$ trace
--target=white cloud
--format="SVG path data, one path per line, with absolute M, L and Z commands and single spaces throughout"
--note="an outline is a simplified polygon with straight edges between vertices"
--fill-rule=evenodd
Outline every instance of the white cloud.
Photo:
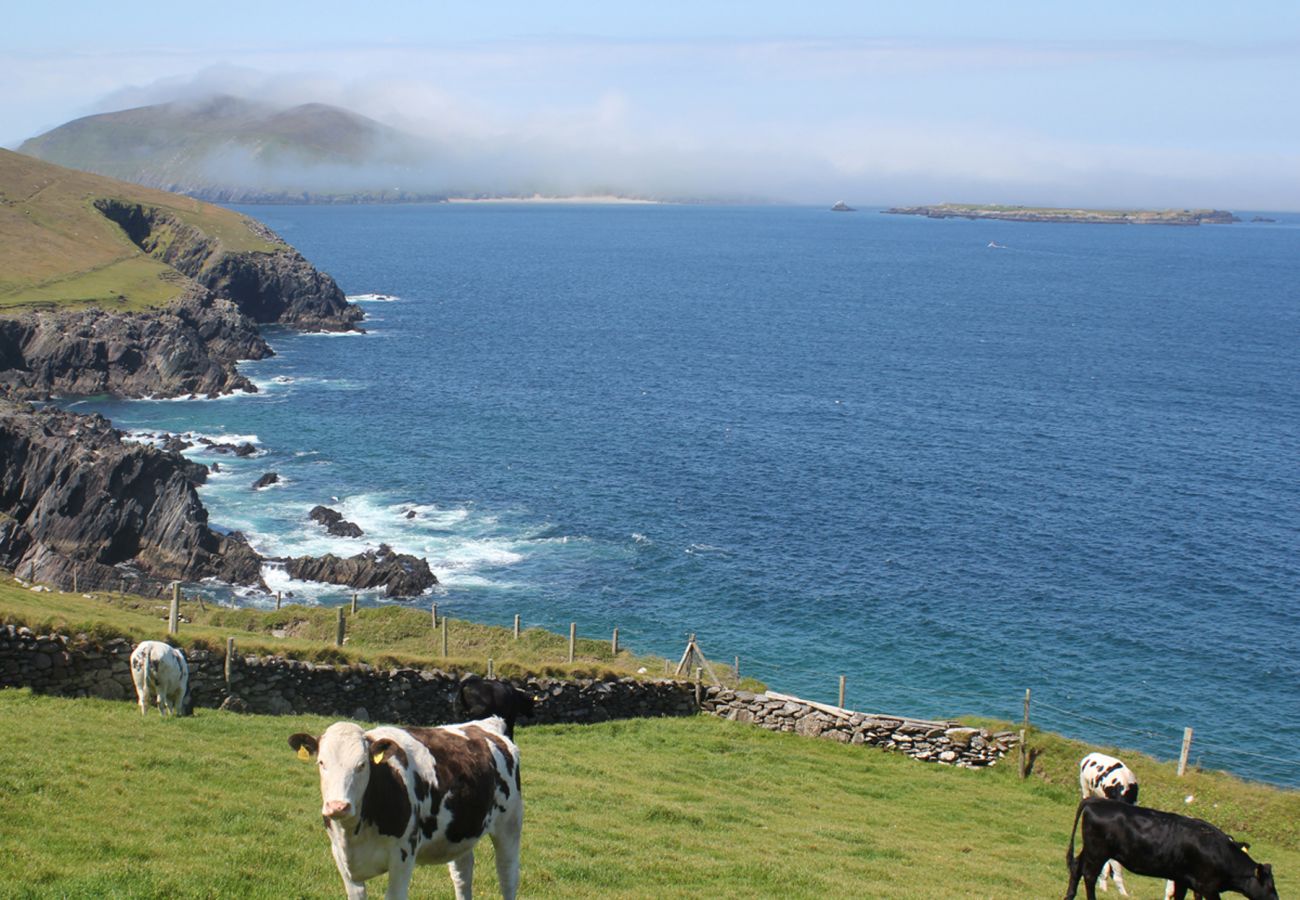
M 564 40 L 296 49 L 232 48 L 221 66 L 186 48 L 27 57 L 0 69 L 0 117 L 11 143 L 79 114 L 223 91 L 283 104 L 312 101 L 335 103 L 438 142 L 438 164 L 426 175 L 465 190 L 606 189 L 673 196 L 756 197 L 812 202 L 844 198 L 863 204 L 961 199 L 1040 202 L 1300 208 L 1300 133 L 1292 123 L 1247 133 L 1241 124 L 1264 120 L 1264 109 L 1293 106 L 1298 83 L 1294 47 L 1210 47 L 1168 42 L 919 42 L 866 40 L 708 41 Z M 1232 89 L 1244 68 L 1250 80 L 1273 74 L 1268 97 Z

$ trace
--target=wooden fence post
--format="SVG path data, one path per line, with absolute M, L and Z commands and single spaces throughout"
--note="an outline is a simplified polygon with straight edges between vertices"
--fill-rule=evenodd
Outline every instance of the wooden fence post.
M 431 606 L 431 611 L 432 627 L 436 629 L 439 623 L 438 616 L 438 606 L 435 601 Z
M 515 613 L 513 624 L 513 639 L 518 640 L 520 636 L 520 615 Z
M 226 646 L 226 655 L 224 665 L 224 677 L 228 687 L 230 684 L 235 654 L 236 641 L 234 637 L 229 637 Z
M 168 633 L 174 635 L 178 633 L 179 615 L 180 593 L 181 586 L 179 581 L 176 581 L 171 584 L 172 590 L 172 594 L 169 606 L 168 627 Z
M 487 678 L 492 680 L 495 676 L 494 667 L 494 662 L 493 658 L 488 658 L 487 663 Z
M 737 683 L 739 685 L 740 677 L 739 658 L 737 655 L 734 659 L 734 676 Z
M 78 570 L 75 566 L 72 574 L 73 584 L 73 593 L 78 593 Z
M 702 679 L 703 671 L 702 667 L 698 666 L 695 668 L 694 687 L 694 694 L 697 707 L 699 707 L 702 701 Z
M 276 591 L 276 611 L 281 609 L 283 591 Z
M 1020 733 L 1019 750 L 1019 772 L 1022 780 L 1028 777 L 1028 752 L 1026 744 L 1030 725 L 1029 713 L 1031 693 L 1030 689 L 1026 689 L 1024 701 L 1024 713 L 1023 726 Z
M 448 626 L 448 619 L 444 616 L 441 622 L 441 644 L 442 656 L 445 660 L 449 655 Z
M 353 592 L 351 598 L 350 614 L 355 615 L 357 611 L 358 596 L 357 592 Z
M 1191 744 L 1193 736 L 1193 729 L 1185 726 L 1177 771 L 1177 775 L 1181 777 L 1185 772 Z
M 838 704 L 838 708 L 845 709 L 845 704 L 846 676 L 842 674 L 839 677 Z
M 568 662 L 573 664 L 575 657 L 576 629 L 576 623 L 571 623 L 569 633 L 568 656 Z
M 613 656 L 617 656 L 619 652 L 619 631 L 618 627 L 614 627 L 611 643 L 611 653 Z
M 343 608 L 341 606 L 337 608 L 337 619 L 336 646 L 343 647 L 345 637 L 346 621 Z

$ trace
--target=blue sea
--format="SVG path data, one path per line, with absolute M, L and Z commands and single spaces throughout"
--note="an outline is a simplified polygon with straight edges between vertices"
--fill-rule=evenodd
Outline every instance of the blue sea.
M 268 332 L 276 357 L 241 365 L 261 393 L 212 401 L 82 402 L 129 430 L 186 431 L 255 441 L 260 455 L 244 460 L 190 452 L 223 468 L 201 492 L 216 526 L 244 531 L 264 554 L 351 553 L 382 542 L 427 558 L 443 584 L 413 604 L 474 620 L 579 631 L 675 659 L 693 631 L 706 654 L 782 691 L 833 703 L 843 673 L 851 708 L 924 717 L 975 714 L 1018 720 L 1028 687 L 1035 724 L 1088 740 L 1175 758 L 1185 725 L 1195 728 L 1191 762 L 1280 783 L 1300 785 L 1300 219 L 1191 228 L 968 222 L 802 207 L 464 205 L 243 208 L 275 229 L 367 308 L 364 337 Z M 306 514 L 318 502 L 336 507 L 365 530 L 364 540 L 328 537 Z M 267 582 L 309 603 L 342 603 L 341 590 L 296 583 L 270 568 Z M 252 480 L 271 470 L 285 483 L 253 492 Z

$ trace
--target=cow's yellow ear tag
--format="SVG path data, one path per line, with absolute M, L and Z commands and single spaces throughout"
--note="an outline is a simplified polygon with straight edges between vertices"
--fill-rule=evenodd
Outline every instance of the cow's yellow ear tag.
M 384 751 L 376 752 L 372 757 L 373 762 L 377 765 L 382 763 L 384 759 Z
M 308 751 L 305 746 L 300 746 L 297 752 L 297 756 L 300 760 L 309 761 L 312 755 Z

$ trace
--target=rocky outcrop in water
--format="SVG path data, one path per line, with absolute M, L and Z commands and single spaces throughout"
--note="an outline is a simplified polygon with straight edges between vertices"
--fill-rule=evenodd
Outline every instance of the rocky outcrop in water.
M 262 359 L 273 354 L 253 322 L 231 303 L 199 290 L 164 309 L 137 313 L 119 313 L 93 309 L 73 312 L 28 314 L 15 319 L 0 319 L 0 385 L 12 398 L 39 399 L 62 395 L 88 395 L 108 393 L 123 397 L 215 396 L 236 391 L 257 391 L 254 385 L 236 370 L 237 359 Z
M 71 590 L 75 573 L 78 589 L 120 589 L 125 583 L 132 592 L 161 594 L 170 580 L 196 581 L 210 576 L 234 584 L 262 586 L 260 558 L 238 533 L 223 535 L 211 530 L 194 485 L 206 475 L 204 467 L 156 447 L 125 441 L 103 416 L 75 414 L 51 409 L 38 410 L 25 403 L 0 401 L 0 565 L 26 578 Z
M 384 587 L 388 597 L 414 597 L 438 583 L 426 560 L 406 554 L 398 554 L 385 544 L 378 549 L 342 559 L 330 553 L 320 558 L 302 557 L 283 560 L 286 570 L 293 579 L 314 581 L 363 589 Z
M 364 533 L 360 527 L 353 523 L 344 519 L 342 513 L 319 504 L 311 510 L 309 514 L 310 519 L 324 526 L 331 535 L 357 538 L 362 537 Z
M 278 483 L 280 479 L 277 472 L 269 472 L 264 474 L 255 481 L 251 487 L 255 490 L 259 490 Z

